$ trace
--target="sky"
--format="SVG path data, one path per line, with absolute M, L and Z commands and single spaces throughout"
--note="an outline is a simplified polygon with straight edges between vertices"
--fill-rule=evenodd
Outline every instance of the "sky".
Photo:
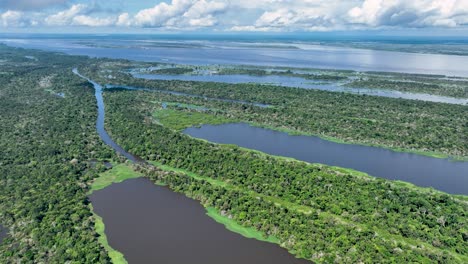
M 79 0 L 0 0 L 0 32 L 15 33 L 97 33 L 101 32 L 116 33 L 140 33 L 203 32 L 225 33 L 236 32 L 310 32 L 361 31 L 372 30 L 406 32 L 425 32 L 429 34 L 441 34 L 448 32 L 468 36 L 468 0 L 236 0 L 93 0 L 89 1 Z

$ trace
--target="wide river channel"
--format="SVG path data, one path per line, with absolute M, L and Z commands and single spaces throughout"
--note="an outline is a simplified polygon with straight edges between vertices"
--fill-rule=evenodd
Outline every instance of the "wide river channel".
M 293 263 L 302 264 L 311 263 L 310 261 L 296 258 L 278 245 L 253 239 L 249 239 L 230 231 L 206 215 L 206 210 L 196 201 L 174 192 L 165 187 L 157 186 L 148 179 L 140 178 L 125 181 L 94 192 L 89 196 L 95 212 L 102 217 L 105 224 L 105 232 L 110 246 L 124 254 L 125 258 L 130 264 L 139 263 L 153 263 L 176 264 L 183 263 L 206 264 L 217 264 L 221 263 L 230 264 L 246 263 L 257 264 L 274 264 Z M 116 151 L 134 162 L 145 162 L 138 157 L 127 152 L 112 140 L 104 128 L 105 107 L 102 94 L 102 86 L 90 79 L 80 74 L 77 69 L 73 69 L 74 73 L 89 82 L 94 86 L 98 109 L 96 128 L 102 140 Z
M 343 92 L 357 94 L 362 94 L 385 97 L 437 102 L 453 104 L 468 105 L 468 99 L 462 98 L 457 98 L 435 95 L 419 93 L 411 93 L 392 90 L 387 90 L 363 88 L 355 88 L 347 87 L 339 83 L 334 82 L 326 83 L 322 83 L 316 82 L 299 77 L 283 76 L 275 75 L 257 76 L 241 74 L 223 75 L 210 74 L 188 75 L 173 75 L 151 74 L 139 73 L 131 72 L 132 77 L 150 80 L 173 80 L 188 81 L 211 82 L 216 82 L 237 84 L 242 83 L 254 83 L 258 84 L 282 86 L 296 88 L 320 90 L 335 92 Z
M 429 74 L 436 74 L 468 77 L 468 72 L 465 67 L 468 63 L 468 56 L 463 56 L 436 54 L 423 54 L 399 52 L 324 46 L 311 43 L 298 45 L 287 42 L 274 46 L 255 43 L 248 45 L 239 42 L 207 40 L 194 42 L 186 39 L 167 41 L 163 39 L 144 40 L 118 36 L 113 37 L 99 36 L 88 37 L 77 35 L 71 35 L 64 37 L 43 37 L 37 38 L 25 36 L 1 38 L 0 42 L 13 46 L 63 52 L 74 55 L 84 55 L 95 57 L 115 58 L 145 61 L 197 65 L 219 64 L 278 66 L 335 69 L 345 69 L 361 71 L 382 71 Z M 284 47 L 295 45 L 293 49 Z
M 217 143 L 232 144 L 251 149 L 257 150 L 274 155 L 290 157 L 300 160 L 313 163 L 319 163 L 353 169 L 368 173 L 373 176 L 394 180 L 401 180 L 425 187 L 431 187 L 448 193 L 468 195 L 468 162 L 463 162 L 429 157 L 410 153 L 398 152 L 382 148 L 350 144 L 342 144 L 310 136 L 295 136 L 273 130 L 255 127 L 242 123 L 214 125 L 204 125 L 199 128 L 195 127 L 189 128 L 184 131 L 188 135 Z
M 95 213 L 102 217 L 105 223 L 105 228 L 109 243 L 113 248 L 123 253 L 130 264 L 137 263 L 153 263 L 176 264 L 184 263 L 205 264 L 238 264 L 242 263 L 255 264 L 287 264 L 292 263 L 303 264 L 312 262 L 301 259 L 297 259 L 278 245 L 247 238 L 232 232 L 206 215 L 206 211 L 199 202 L 188 198 L 182 194 L 176 193 L 165 187 L 158 186 L 146 178 L 138 178 L 125 181 L 94 192 L 90 197 Z

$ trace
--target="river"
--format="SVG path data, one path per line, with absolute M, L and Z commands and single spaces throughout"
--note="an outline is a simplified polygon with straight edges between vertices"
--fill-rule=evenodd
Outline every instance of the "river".
M 8 234 L 8 232 L 7 228 L 3 227 L 5 226 L 0 225 L 0 245 L 7 236 Z
M 68 35 L 64 37 L 4 37 L 0 39 L 1 42 L 11 46 L 63 52 L 74 55 L 85 55 L 93 57 L 128 59 L 132 60 L 197 65 L 210 65 L 214 64 L 275 66 L 353 70 L 364 71 L 380 71 L 431 74 L 468 77 L 468 72 L 465 67 L 468 63 L 468 56 L 433 54 L 423 54 L 350 48 L 346 47 L 332 47 L 307 43 L 299 45 L 288 42 L 276 42 L 277 46 L 266 45 L 262 43 L 244 43 L 233 41 L 222 41 L 214 40 L 192 41 L 181 36 L 180 40 L 167 41 L 156 36 L 151 39 L 140 39 L 130 36 L 92 36 Z
M 346 87 L 337 83 L 332 82 L 325 84 L 321 84 L 304 78 L 288 76 L 271 75 L 257 76 L 239 74 L 227 75 L 200 75 L 173 75 L 151 74 L 135 73 L 131 73 L 135 78 L 139 78 L 151 80 L 169 80 L 192 81 L 213 82 L 230 83 L 234 84 L 245 83 L 249 83 L 264 84 L 298 88 L 321 90 L 336 92 L 344 92 L 356 94 L 362 94 L 394 98 L 398 98 L 416 100 L 454 104 L 467 105 L 468 103 L 468 99 L 457 98 L 419 93 L 411 93 L 392 90 L 386 90 L 363 88 L 356 88 Z
M 114 142 L 105 129 L 104 125 L 105 117 L 105 107 L 102 94 L 103 87 L 99 84 L 92 80 L 80 74 L 76 68 L 73 69 L 73 73 L 86 80 L 93 85 L 95 91 L 95 95 L 97 103 L 98 116 L 96 122 L 96 128 L 99 135 L 103 141 L 117 152 L 133 162 L 145 162 L 140 158 L 127 152 L 120 146 L 115 142 Z
M 247 148 L 261 151 L 269 154 L 294 158 L 300 160 L 313 163 L 319 163 L 353 169 L 367 173 L 373 176 L 394 180 L 406 181 L 422 187 L 431 187 L 448 193 L 468 195 L 468 162 L 462 162 L 436 158 L 409 153 L 397 152 L 383 148 L 350 144 L 342 144 L 310 136 L 294 136 L 281 132 L 252 126 L 242 123 L 213 125 L 205 125 L 186 129 L 184 133 L 197 138 L 201 138 L 215 143 L 232 144 Z
M 196 201 L 156 185 L 146 178 L 125 181 L 91 193 L 90 198 L 95 213 L 102 217 L 106 227 L 105 231 L 110 246 L 124 254 L 127 261 L 132 264 L 137 263 L 188 263 L 213 264 L 224 263 L 228 264 L 247 263 L 271 264 L 294 263 L 303 264 L 312 262 L 305 260 L 297 259 L 285 250 L 277 245 L 252 239 L 248 239 L 230 231 L 207 216 L 204 208 Z M 102 93 L 103 87 L 94 81 L 80 74 L 75 67 L 73 73 L 86 80 L 94 86 L 98 109 L 96 128 L 102 140 L 116 151 L 133 162 L 145 162 L 138 157 L 127 152 L 110 138 L 104 127 L 105 107 Z
M 206 211 L 199 202 L 188 198 L 182 194 L 176 193 L 165 187 L 157 186 L 148 179 L 144 178 L 138 178 L 125 181 L 94 192 L 90 197 L 95 212 L 103 218 L 109 243 L 115 249 L 123 253 L 128 263 L 152 263 L 177 264 L 182 263 L 217 264 L 221 263 L 226 264 L 250 263 L 255 264 L 276 264 L 295 263 L 299 264 L 312 263 L 309 261 L 295 258 L 284 249 L 275 244 L 249 239 L 230 231 L 206 215 Z

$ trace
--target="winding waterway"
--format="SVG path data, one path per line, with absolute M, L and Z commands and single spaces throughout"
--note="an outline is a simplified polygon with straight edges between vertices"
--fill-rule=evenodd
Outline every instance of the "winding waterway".
M 196 201 L 188 198 L 182 194 L 176 193 L 165 187 L 157 186 L 148 179 L 144 178 L 138 178 L 125 181 L 94 192 L 90 197 L 95 212 L 103 218 L 109 243 L 113 248 L 123 253 L 128 263 L 153 263 L 176 264 L 184 263 L 205 264 L 237 264 L 241 263 L 256 264 L 285 264 L 294 263 L 301 264 L 312 263 L 309 261 L 295 258 L 284 249 L 275 244 L 260 241 L 253 239 L 248 239 L 230 231 L 207 216 L 204 208 Z
M 0 225 L 0 245 L 7 236 L 8 234 L 8 232 L 7 228 L 3 227 L 5 226 Z
M 92 80 L 80 74 L 76 68 L 73 69 L 73 73 L 86 80 L 93 85 L 95 92 L 95 96 L 97 101 L 98 115 L 96 122 L 96 128 L 99 135 L 104 142 L 120 154 L 124 156 L 128 159 L 133 162 L 142 162 L 144 161 L 140 158 L 127 152 L 120 146 L 115 142 L 114 142 L 105 129 L 104 125 L 105 117 L 105 107 L 102 94 L 103 87 L 99 84 Z
M 206 125 L 186 129 L 184 133 L 197 138 L 201 138 L 215 143 L 232 144 L 251 149 L 257 150 L 274 155 L 290 157 L 300 160 L 313 163 L 319 163 L 353 169 L 367 173 L 373 176 L 394 180 L 406 181 L 422 187 L 431 187 L 448 193 L 468 195 L 468 162 L 461 162 L 424 156 L 410 153 L 398 152 L 382 148 L 350 144 L 342 144 L 310 136 L 293 136 L 282 132 L 256 127 L 243 123 L 212 125 Z
M 298 264 L 312 263 L 307 260 L 297 259 L 278 245 L 244 237 L 228 230 L 206 215 L 206 210 L 196 201 L 179 194 L 173 192 L 167 188 L 158 186 L 145 178 L 139 178 L 125 181 L 94 192 L 90 196 L 94 212 L 103 218 L 106 227 L 105 232 L 110 246 L 124 254 L 126 260 L 131 264 L 140 263 L 155 263 L 176 264 L 183 263 L 216 264 L 220 263 L 231 264 L 245 263 L 260 264 L 281 264 L 285 263 Z M 75 68 L 72 72 L 94 85 L 98 109 L 96 128 L 103 141 L 119 153 L 134 162 L 145 162 L 140 158 L 127 152 L 110 138 L 104 127 L 105 111 L 101 85 L 82 75 Z

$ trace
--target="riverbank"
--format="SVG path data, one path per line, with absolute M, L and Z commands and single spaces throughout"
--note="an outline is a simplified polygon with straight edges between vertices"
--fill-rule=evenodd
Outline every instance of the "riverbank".
M 178 131 L 182 131 L 193 126 L 199 126 L 203 124 L 211 125 L 215 125 L 229 123 L 244 122 L 255 127 L 263 128 L 285 133 L 292 136 L 306 136 L 317 137 L 332 142 L 342 144 L 375 147 L 403 153 L 408 153 L 441 159 L 447 159 L 451 161 L 468 161 L 468 156 L 460 156 L 450 155 L 440 152 L 409 149 L 398 147 L 393 147 L 375 143 L 365 143 L 358 141 L 345 140 L 338 138 L 319 134 L 309 133 L 303 131 L 263 124 L 258 122 L 245 121 L 234 118 L 229 118 L 222 116 L 214 116 L 208 113 L 194 112 L 188 112 L 166 108 L 154 111 L 152 116 L 162 124 L 170 128 Z M 181 117 L 183 122 L 178 122 Z
M 256 122 L 245 122 L 251 125 L 257 127 L 274 130 L 275 131 L 287 133 L 288 135 L 295 136 L 307 136 L 318 137 L 325 140 L 341 144 L 375 147 L 386 149 L 397 152 L 415 154 L 434 158 L 443 159 L 448 159 L 452 161 L 468 161 L 468 157 L 464 156 L 454 156 L 439 152 L 427 151 L 408 149 L 396 147 L 391 147 L 380 144 L 365 143 L 357 141 L 346 141 L 339 138 L 316 134 L 285 128 L 280 128 L 263 124 Z M 211 124 L 210 122 L 205 124 Z
M 119 183 L 129 179 L 137 178 L 142 176 L 141 174 L 136 172 L 131 168 L 129 164 L 113 164 L 112 169 L 106 171 L 100 174 L 98 178 L 94 179 L 90 187 L 90 191 L 88 192 L 88 196 L 94 192 L 105 188 L 109 186 L 114 183 Z M 110 246 L 105 231 L 105 224 L 103 220 L 100 216 L 95 213 L 92 204 L 90 204 L 90 208 L 95 220 L 95 230 L 99 235 L 98 240 L 100 244 L 104 247 L 112 261 L 113 264 L 128 264 L 123 254 Z

